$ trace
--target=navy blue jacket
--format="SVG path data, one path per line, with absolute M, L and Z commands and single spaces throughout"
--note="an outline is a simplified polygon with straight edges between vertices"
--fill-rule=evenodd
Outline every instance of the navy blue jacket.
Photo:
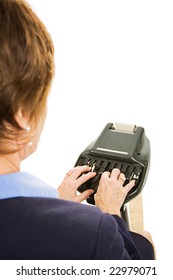
M 97 260 L 104 259 L 118 260 L 137 259 L 154 259 L 153 247 L 150 242 L 142 236 L 134 233 L 129 232 L 124 221 L 120 217 L 102 213 L 100 210 L 95 207 L 59 199 L 49 198 L 17 197 L 19 198 L 11 198 L 0 200 L 0 259 L 7 260 L 11 259 L 36 260 L 48 259 L 55 260 L 89 260 L 93 259 Z

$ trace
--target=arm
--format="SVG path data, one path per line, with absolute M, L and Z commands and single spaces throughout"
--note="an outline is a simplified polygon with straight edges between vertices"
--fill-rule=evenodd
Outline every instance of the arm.
M 140 260 L 144 259 L 153 260 L 153 249 L 151 244 L 141 235 L 137 235 L 137 240 L 136 236 L 132 236 L 128 230 L 126 224 L 123 219 L 116 215 L 112 216 L 108 214 L 104 214 L 100 223 L 96 244 L 94 252 L 94 259 L 125 260 Z M 141 242 L 141 246 L 139 246 Z
M 94 253 L 94 259 L 98 259 L 121 260 L 140 260 L 143 258 L 142 257 L 132 238 L 127 229 L 123 220 L 118 216 L 113 216 L 106 214 L 104 214 L 100 224 L 96 245 Z
M 113 216 L 116 221 L 117 222 L 119 227 L 119 231 L 124 240 L 125 244 L 126 247 L 128 251 L 132 249 L 131 243 L 132 241 L 134 245 L 138 251 L 140 255 L 141 259 L 150 260 L 154 260 L 154 250 L 153 245 L 149 237 L 150 236 L 145 235 L 143 231 L 141 234 L 133 232 L 128 230 L 127 226 L 123 219 L 122 219 L 118 216 Z M 130 254 L 131 256 L 131 253 Z

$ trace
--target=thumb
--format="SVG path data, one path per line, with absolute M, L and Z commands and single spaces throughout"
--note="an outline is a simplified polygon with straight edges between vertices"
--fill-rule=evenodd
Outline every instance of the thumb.
M 79 202 L 81 202 L 87 199 L 90 195 L 94 193 L 94 190 L 92 189 L 88 189 L 90 190 L 87 190 L 83 192 L 74 199 L 74 201 Z

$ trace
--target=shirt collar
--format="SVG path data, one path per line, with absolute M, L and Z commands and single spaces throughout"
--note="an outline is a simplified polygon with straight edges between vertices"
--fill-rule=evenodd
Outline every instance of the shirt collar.
M 42 197 L 57 198 L 58 194 L 55 188 L 51 187 L 47 184 L 43 182 L 43 181 L 28 173 L 24 172 L 15 172 L 17 173 L 13 173 L 2 175 L 0 175 L 0 199 L 4 199 L 18 197 Z

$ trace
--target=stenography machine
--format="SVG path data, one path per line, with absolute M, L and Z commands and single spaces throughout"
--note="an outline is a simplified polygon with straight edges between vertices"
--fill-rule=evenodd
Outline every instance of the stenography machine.
M 96 193 L 101 175 L 105 171 L 111 172 L 113 168 L 118 168 L 121 172 L 125 174 L 125 184 L 127 184 L 130 180 L 135 179 L 135 185 L 127 195 L 122 208 L 122 214 L 125 210 L 126 203 L 136 197 L 142 190 L 146 181 L 148 174 L 150 162 L 150 143 L 148 139 L 145 134 L 144 128 L 139 126 L 119 123 L 108 123 L 104 128 L 96 140 L 91 143 L 80 155 L 76 161 L 75 166 L 86 165 L 90 166 L 95 173 L 96 171 L 96 176 L 80 186 L 78 189 L 79 192 L 82 192 L 88 189 L 93 189 Z M 87 199 L 87 203 L 94 204 L 94 194 L 93 194 Z

